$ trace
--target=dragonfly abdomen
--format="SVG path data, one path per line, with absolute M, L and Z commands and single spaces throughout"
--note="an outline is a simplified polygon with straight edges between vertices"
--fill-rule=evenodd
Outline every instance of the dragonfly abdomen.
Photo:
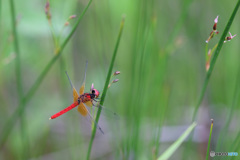
M 64 114 L 74 108 L 79 105 L 79 102 L 77 101 L 75 102 L 68 107 L 57 113 L 50 117 L 49 119 L 54 119 L 62 115 L 63 114 Z

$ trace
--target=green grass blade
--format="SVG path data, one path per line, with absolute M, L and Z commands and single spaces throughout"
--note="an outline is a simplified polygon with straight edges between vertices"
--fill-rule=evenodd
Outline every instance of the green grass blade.
M 112 74 L 112 71 L 115 60 L 117 53 L 117 52 L 121 37 L 124 25 L 125 18 L 123 16 L 121 23 L 119 33 L 117 39 L 117 40 L 113 54 L 110 66 L 109 67 L 108 73 L 107 76 L 104 87 L 100 102 L 100 106 L 104 106 L 103 105 L 107 91 L 109 82 L 110 82 L 110 78 Z M 95 137 L 96 131 L 96 125 L 93 126 L 95 127 L 93 128 L 91 137 L 89 145 L 87 154 L 87 158 L 85 159 L 89 160 L 90 158 L 91 152 L 93 141 Z M 97 112 L 96 119 L 96 124 L 98 123 L 100 117 L 101 111 L 101 107 L 99 107 Z
M 166 160 L 170 158 L 171 156 L 178 148 L 183 142 L 186 138 L 192 131 L 195 127 L 197 125 L 196 122 L 193 122 L 183 134 L 168 148 L 157 160 Z
M 209 140 L 208 141 L 208 145 L 206 157 L 206 160 L 208 160 L 210 147 L 211 141 L 212 132 L 213 124 L 213 119 L 210 121 L 212 121 L 210 129 Z
M 14 39 L 13 44 L 14 44 L 14 48 L 16 56 L 16 63 L 15 67 L 16 73 L 17 89 L 19 97 L 20 100 L 22 97 L 23 91 L 22 87 L 21 70 L 21 65 L 20 56 L 18 37 L 16 29 L 16 16 L 14 4 L 13 0 L 8 1 L 10 2 L 11 16 L 12 26 L 12 30 Z
M 228 22 L 220 39 L 218 43 L 217 49 L 215 51 L 212 58 L 210 63 L 210 67 L 207 73 L 202 89 L 196 106 L 195 107 L 194 113 L 192 119 L 192 123 L 196 118 L 197 112 L 202 101 L 208 84 L 210 78 L 214 67 L 218 56 L 224 43 L 225 37 L 226 37 L 229 30 L 233 21 L 238 10 L 240 4 L 240 0 L 238 0 L 238 1 L 234 9 Z
M 9 1 L 10 5 L 11 16 L 12 26 L 12 32 L 14 39 L 13 44 L 16 57 L 16 62 L 15 67 L 17 87 L 18 99 L 18 100 L 20 104 L 22 97 L 23 99 L 23 92 L 21 72 L 21 66 L 20 53 L 18 37 L 17 32 L 16 25 L 16 17 L 14 1 L 12 0 Z M 29 143 L 27 129 L 27 122 L 25 116 L 22 114 L 20 117 L 21 126 L 20 128 L 21 132 L 22 148 L 22 158 L 27 160 L 30 152 L 29 149 Z M 22 107 L 20 106 L 19 106 L 20 108 Z
M 2 148 L 7 139 L 8 136 L 12 129 L 18 118 L 18 116 L 21 116 L 26 106 L 25 104 L 29 101 L 34 94 L 49 71 L 53 65 L 62 53 L 63 50 L 66 45 L 69 41 L 73 34 L 76 30 L 82 18 L 85 14 L 89 7 L 92 1 L 93 0 L 90 0 L 78 19 L 72 30 L 65 40 L 64 41 L 60 48 L 59 52 L 54 56 L 44 69 L 31 88 L 28 92 L 25 97 L 23 97 L 17 109 L 14 111 L 13 116 L 11 116 L 5 124 L 2 132 L 0 138 L 0 148 Z

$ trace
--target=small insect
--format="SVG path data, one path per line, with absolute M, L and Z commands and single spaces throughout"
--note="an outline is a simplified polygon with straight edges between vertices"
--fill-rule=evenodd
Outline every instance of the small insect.
M 96 100 L 99 96 L 100 92 L 96 89 L 95 90 L 93 84 L 90 90 L 90 93 L 84 93 L 85 85 L 86 74 L 87 66 L 87 62 L 86 65 L 85 72 L 84 76 L 84 80 L 82 86 L 80 87 L 79 94 L 73 86 L 71 81 L 66 71 L 66 74 L 72 87 L 73 91 L 73 103 L 69 106 L 61 111 L 51 116 L 49 119 L 54 119 L 64 114 L 69 111 L 78 106 L 78 112 L 83 116 L 87 118 L 93 123 L 96 125 L 97 129 L 99 129 L 104 135 L 104 133 L 101 128 L 95 121 L 94 119 L 89 112 L 85 105 L 85 104 L 90 107 L 93 105 L 93 101 L 98 101 Z

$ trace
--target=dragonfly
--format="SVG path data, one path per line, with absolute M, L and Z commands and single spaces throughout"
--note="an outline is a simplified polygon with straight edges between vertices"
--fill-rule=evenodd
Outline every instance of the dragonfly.
M 90 90 L 90 93 L 84 93 L 85 85 L 86 74 L 87 66 L 88 62 L 86 62 L 86 66 L 85 71 L 83 83 L 79 90 L 79 95 L 76 89 L 74 87 L 67 72 L 66 73 L 67 76 L 72 88 L 73 92 L 73 102 L 71 105 L 57 113 L 53 115 L 49 118 L 49 120 L 54 119 L 64 114 L 69 111 L 78 106 L 78 108 L 77 109 L 80 114 L 90 120 L 97 128 L 103 135 L 104 133 L 101 128 L 95 121 L 94 119 L 89 112 L 85 105 L 89 106 L 87 107 L 96 106 L 92 104 L 94 103 L 93 102 L 98 100 L 95 99 L 98 99 L 100 93 L 96 88 L 95 90 L 93 84 Z

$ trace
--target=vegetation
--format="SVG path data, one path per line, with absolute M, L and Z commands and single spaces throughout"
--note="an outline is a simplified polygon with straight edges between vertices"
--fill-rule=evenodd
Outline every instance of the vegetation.
M 74 1 L 19 1 L 13 0 L 5 1 L 0 1 L 0 122 L 0 159 L 100 159 L 135 159 L 139 160 L 150 159 L 209 159 L 210 151 L 221 152 L 240 152 L 240 132 L 238 122 L 240 84 L 239 86 L 240 70 L 238 45 L 239 23 L 238 10 L 240 1 L 229 2 L 221 0 L 216 2 L 210 1 L 195 2 L 191 0 L 173 1 L 136 1 L 106 1 Z M 96 122 L 103 129 L 104 135 L 75 109 L 54 120 L 48 121 L 50 116 L 72 104 L 72 92 L 65 71 L 69 74 L 75 87 L 79 88 L 82 83 L 86 61 L 88 61 L 85 92 L 90 92 L 92 82 L 100 92 L 99 104 L 104 108 L 89 109 Z M 114 115 L 116 111 L 118 116 Z

